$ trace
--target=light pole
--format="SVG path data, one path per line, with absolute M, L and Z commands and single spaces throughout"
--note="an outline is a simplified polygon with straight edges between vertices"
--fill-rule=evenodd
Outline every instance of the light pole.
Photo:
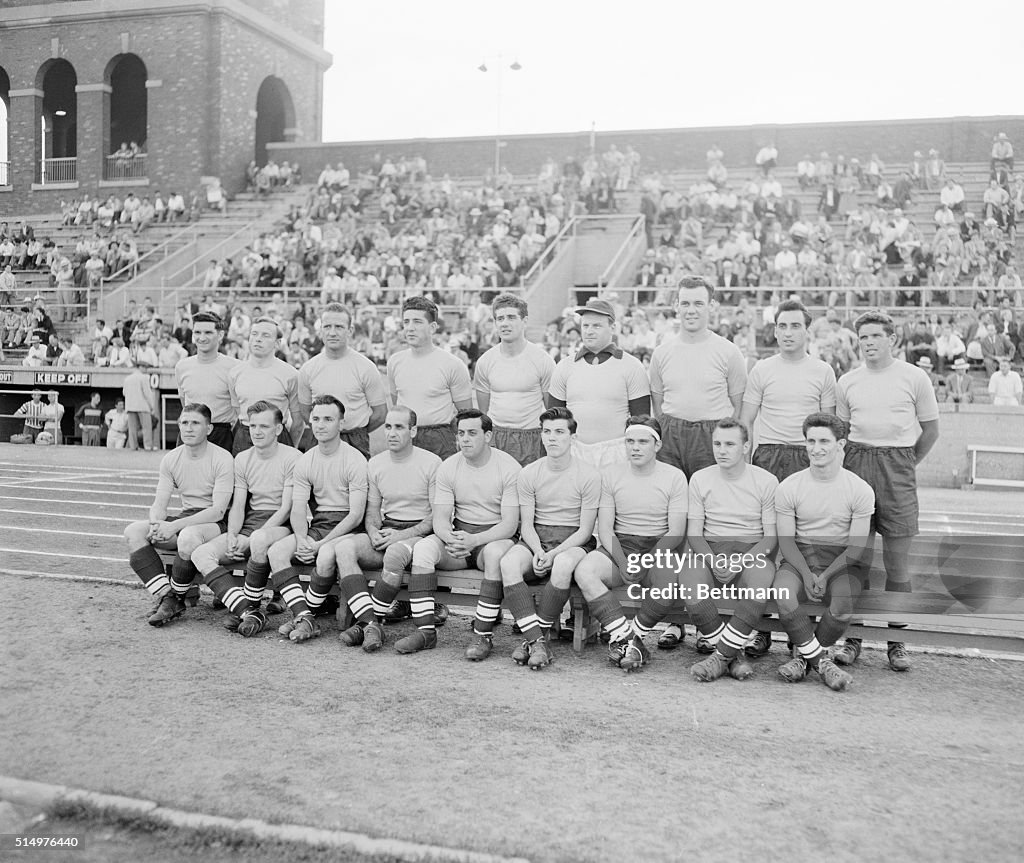
M 500 170 L 501 126 L 502 80 L 505 65 L 501 54 L 499 53 L 495 66 L 496 78 L 496 122 L 494 164 L 494 173 L 495 185 Z M 514 61 L 507 69 L 516 72 L 523 68 L 518 61 Z M 490 71 L 485 61 L 477 67 L 478 71 L 485 73 Z

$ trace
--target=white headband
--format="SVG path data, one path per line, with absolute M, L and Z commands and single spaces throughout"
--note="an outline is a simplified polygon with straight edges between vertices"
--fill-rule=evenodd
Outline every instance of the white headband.
M 645 432 L 653 436 L 656 441 L 660 442 L 662 439 L 657 430 L 650 426 L 642 424 L 631 424 L 625 429 L 625 434 L 635 433 L 641 431 Z

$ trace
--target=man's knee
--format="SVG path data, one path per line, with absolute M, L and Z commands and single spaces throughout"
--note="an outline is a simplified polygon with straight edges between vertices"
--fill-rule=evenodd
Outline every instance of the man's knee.
M 383 557 L 383 569 L 385 573 L 401 573 L 408 570 L 413 560 L 413 548 L 407 541 L 401 541 L 388 546 L 385 551 Z
M 481 555 L 481 560 L 486 570 L 494 572 L 499 570 L 500 563 L 508 551 L 512 544 L 510 540 L 499 540 L 487 544 L 484 548 Z
M 262 528 L 256 530 L 250 535 L 249 540 L 250 557 L 254 557 L 260 560 L 265 559 L 268 552 L 273 543 L 272 538 Z
M 194 527 L 187 527 L 182 529 L 178 535 L 177 542 L 178 555 L 187 560 L 195 550 L 205 543 L 206 540 L 201 529 Z
M 413 549 L 412 562 L 414 568 L 433 571 L 441 559 L 442 547 L 439 540 L 435 537 L 428 537 L 417 542 Z
M 554 558 L 550 575 L 550 582 L 553 587 L 560 589 L 566 589 L 570 587 L 574 572 L 580 564 L 578 553 L 564 552 Z
M 148 535 L 151 524 L 147 521 L 138 521 L 130 524 L 125 528 L 124 533 L 125 539 L 132 548 L 140 548 L 148 542 Z
M 219 544 L 215 541 L 200 545 L 192 551 L 190 557 L 192 562 L 199 571 L 204 575 L 210 572 L 219 565 L 220 555 L 220 551 Z
M 268 551 L 268 558 L 273 570 L 280 570 L 291 566 L 291 559 L 296 547 L 293 537 L 288 537 L 273 544 Z

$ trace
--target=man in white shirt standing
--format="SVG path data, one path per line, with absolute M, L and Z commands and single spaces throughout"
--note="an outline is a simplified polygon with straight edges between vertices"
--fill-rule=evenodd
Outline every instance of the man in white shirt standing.
M 999 368 L 990 378 L 988 389 L 993 398 L 992 404 L 996 406 L 1017 406 L 1021 405 L 1024 388 L 1020 374 L 1011 369 L 1011 360 L 1007 357 L 998 357 Z

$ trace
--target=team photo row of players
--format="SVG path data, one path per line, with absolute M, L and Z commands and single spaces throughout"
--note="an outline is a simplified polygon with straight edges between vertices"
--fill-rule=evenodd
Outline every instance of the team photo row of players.
M 708 329 L 715 289 L 700 277 L 686 277 L 674 301 L 680 331 L 655 348 L 649 370 L 615 343 L 616 309 L 598 297 L 578 309 L 583 347 L 557 364 L 526 336 L 528 306 L 520 297 L 501 293 L 490 306 L 500 341 L 478 360 L 473 380 L 461 360 L 436 346 L 438 308 L 418 295 L 402 303 L 403 349 L 388 360 L 391 413 L 374 364 L 350 348 L 351 312 L 342 305 L 326 306 L 322 318 L 323 352 L 297 372 L 275 359 L 276 324 L 268 320 L 252 327 L 250 359 L 242 363 L 218 353 L 224 327 L 215 315 L 195 323 L 196 356 L 178 363 L 181 447 L 166 457 L 151 518 L 126 530 L 132 566 L 160 601 L 152 620 L 157 626 L 179 615 L 199 573 L 231 609 L 230 625 L 251 636 L 266 627 L 263 591 L 270 577 L 294 619 L 280 629 L 297 643 L 319 634 L 316 614 L 336 584 L 355 618 L 341 640 L 372 652 L 385 642 L 381 619 L 406 581 L 415 631 L 395 645 L 404 654 L 436 646 L 434 594 L 438 570 L 474 568 L 484 574 L 467 658 L 486 658 L 503 604 L 524 634 L 513 658 L 536 669 L 550 662 L 549 631 L 575 582 L 610 640 L 612 661 L 626 671 L 642 667 L 650 658 L 644 640 L 674 605 L 663 588 L 675 585 L 698 631 L 697 649 L 709 656 L 693 670 L 698 679 L 749 676 L 748 658 L 767 654 L 772 636 L 760 622 L 764 603 L 742 601 L 728 624 L 699 589 L 735 583 L 754 592 L 785 587 L 789 598 L 775 601 L 798 652 L 783 676 L 798 681 L 811 669 L 837 689 L 849 679 L 830 659 L 851 666 L 861 652 L 859 639 L 840 641 L 862 586 L 869 534 L 881 534 L 887 590 L 910 591 L 909 542 L 918 531 L 916 468 L 938 438 L 938 407 L 926 373 L 894 356 L 895 328 L 890 316 L 869 310 L 853 324 L 865 363 L 837 380 L 831 366 L 807 354 L 809 314 L 798 300 L 779 304 L 774 325 L 779 352 L 747 369 L 738 347 Z M 217 472 L 192 452 L 205 424 L 209 441 L 235 453 L 238 463 Z M 651 588 L 630 622 L 612 590 L 625 582 Z M 636 566 L 657 551 L 700 556 L 700 566 Z M 911 665 L 902 641 L 888 643 L 889 668 L 905 672 Z M 718 567 L 714 555 L 749 555 L 769 566 Z M 803 598 L 828 605 L 815 628 L 797 609 Z M 658 637 L 658 647 L 675 648 L 686 634 L 673 623 Z M 173 571 L 167 579 L 153 544 L 177 549 Z M 383 425 L 386 451 L 369 460 L 369 435 Z M 173 489 L 182 494 L 183 513 L 173 522 L 165 512 Z M 282 480 L 290 466 L 266 460 L 297 458 L 290 488 Z M 793 476 L 796 487 L 778 499 L 775 486 Z M 298 443 L 302 457 L 289 447 L 272 448 L 274 441 Z M 529 582 L 546 578 L 537 602 Z M 381 571 L 371 594 L 364 573 Z M 302 567 L 313 568 L 307 589 L 301 585 Z M 232 574 L 247 559 L 245 579 Z
M 248 407 L 252 447 L 235 457 L 208 441 L 211 414 L 205 405 L 185 405 L 178 424 L 184 445 L 165 457 L 150 518 L 126 528 L 132 568 L 159 602 L 148 623 L 160 627 L 181 615 L 199 574 L 228 610 L 230 628 L 251 637 L 268 625 L 262 599 L 270 578 L 293 615 L 278 631 L 296 644 L 322 634 L 316 612 L 337 583 L 355 622 L 340 634 L 341 643 L 374 653 L 387 641 L 382 621 L 406 580 L 415 630 L 394 645 L 403 654 L 436 647 L 434 594 L 437 570 L 478 568 L 484 575 L 466 659 L 481 661 L 490 654 L 503 603 L 524 635 L 511 657 L 519 664 L 540 670 L 552 661 L 549 632 L 575 581 L 609 638 L 609 660 L 626 671 L 639 670 L 651 657 L 644 640 L 682 598 L 708 656 L 690 669 L 696 679 L 747 678 L 754 672 L 744 649 L 764 614 L 767 597 L 773 596 L 798 654 L 778 670 L 785 680 L 797 682 L 812 668 L 831 689 L 844 689 L 852 678 L 824 654 L 842 635 L 863 585 L 874 496 L 867 483 L 842 468 L 847 423 L 828 413 L 814 413 L 802 423 L 810 467 L 780 482 L 770 473 L 750 463 L 746 427 L 731 418 L 718 422 L 711 435 L 716 464 L 697 471 L 689 483 L 681 470 L 660 460 L 662 425 L 650 416 L 631 417 L 624 435 L 625 462 L 600 471 L 571 452 L 578 426 L 570 410 L 556 406 L 539 415 L 545 456 L 525 467 L 494 446 L 491 419 L 476 408 L 458 412 L 458 453 L 444 460 L 416 445 L 416 412 L 398 405 L 385 414 L 386 450 L 367 461 L 339 437 L 345 408 L 333 396 L 320 396 L 309 416 L 316 446 L 304 454 L 278 441 L 284 418 L 269 402 Z M 637 615 L 630 622 L 611 590 L 626 584 L 647 588 Z M 735 587 L 744 597 L 727 623 L 712 599 L 721 587 Z M 808 600 L 824 603 L 816 632 L 797 607 Z M 156 549 L 176 550 L 169 579 Z M 173 491 L 181 495 L 182 513 L 169 519 L 167 509 Z M 312 566 L 308 587 L 302 588 L 298 567 Z M 527 582 L 544 581 L 537 603 Z M 749 560 L 750 567 L 718 566 L 722 561 Z M 372 591 L 364 573 L 380 570 Z M 648 569 L 629 565 L 626 559 L 656 564 Z M 677 572 L 672 562 L 690 561 Z M 246 559 L 243 577 L 234 571 Z

